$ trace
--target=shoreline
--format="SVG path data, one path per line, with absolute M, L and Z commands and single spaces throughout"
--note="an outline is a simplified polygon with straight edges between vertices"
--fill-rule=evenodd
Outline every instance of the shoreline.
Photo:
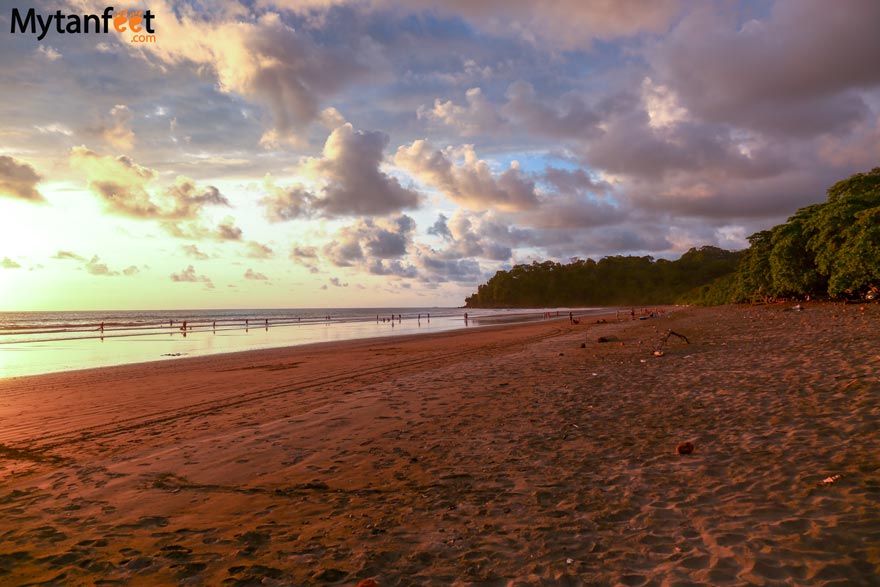
M 802 313 L 786 307 L 679 308 L 666 318 L 572 325 L 565 319 L 422 335 L 340 342 L 0 380 L 0 583 L 58 582 L 91 586 L 97 579 L 124 584 L 353 585 L 372 576 L 382 585 L 554 585 L 694 583 L 720 585 L 869 585 L 880 571 L 880 515 L 875 504 L 880 486 L 880 336 L 876 331 L 880 310 L 807 305 Z M 667 328 L 688 336 L 690 343 L 670 339 L 659 358 L 652 351 Z M 677 444 L 693 442 L 693 455 L 676 455 Z
M 319 343 L 399 337 L 487 327 L 499 324 L 509 324 L 544 320 L 538 313 L 510 313 L 474 315 L 470 321 L 462 320 L 464 315 L 442 314 L 422 320 L 413 315 L 403 320 L 365 319 L 340 318 L 266 324 L 261 320 L 248 326 L 244 318 L 234 327 L 223 325 L 218 329 L 211 327 L 211 323 L 194 322 L 184 333 L 181 328 L 168 328 L 163 325 L 146 328 L 147 332 L 139 332 L 140 328 L 126 330 L 111 329 L 106 332 L 94 331 L 86 337 L 73 336 L 28 340 L 0 340 L 0 379 L 120 365 L 172 360 L 182 357 L 211 356 L 246 351 L 278 349 Z M 581 316 L 603 315 L 610 310 L 602 308 L 580 308 L 573 310 Z

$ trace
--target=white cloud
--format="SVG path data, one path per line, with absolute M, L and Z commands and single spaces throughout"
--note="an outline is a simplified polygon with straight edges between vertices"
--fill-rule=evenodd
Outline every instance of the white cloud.
M 442 151 L 433 149 L 426 140 L 417 140 L 408 146 L 400 146 L 394 157 L 394 163 L 425 184 L 437 189 L 454 202 L 472 209 L 496 208 L 508 211 L 527 210 L 537 206 L 538 199 L 534 183 L 520 171 L 515 161 L 508 169 L 496 175 L 486 161 L 479 159 L 472 145 L 464 145 L 457 151 L 450 150 Z M 459 159 L 458 164 L 452 160 L 455 156 Z
M 101 130 L 101 136 L 106 142 L 120 150 L 125 151 L 129 151 L 134 147 L 135 139 L 135 134 L 130 126 L 133 115 L 130 109 L 125 104 L 117 104 L 110 111 L 109 118 L 105 120 Z

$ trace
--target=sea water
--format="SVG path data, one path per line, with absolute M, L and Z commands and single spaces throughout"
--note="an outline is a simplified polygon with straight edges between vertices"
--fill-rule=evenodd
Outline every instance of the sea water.
M 144 311 L 32 312 L 0 312 L 0 378 L 222 353 L 356 339 L 417 334 L 524 321 L 568 316 L 569 309 L 501 310 L 478 310 L 459 308 L 338 308 Z M 575 309 L 576 315 L 589 315 L 602 312 L 597 308 Z

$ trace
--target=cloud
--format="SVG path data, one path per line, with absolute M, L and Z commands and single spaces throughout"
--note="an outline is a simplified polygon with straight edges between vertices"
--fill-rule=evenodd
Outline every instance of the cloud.
M 478 262 L 472 259 L 449 259 L 435 254 L 428 250 L 424 250 L 417 257 L 417 263 L 421 267 L 424 281 L 436 283 L 440 283 L 449 281 L 461 283 L 476 284 L 485 278 Z
M 272 177 L 268 176 L 264 180 L 263 185 L 267 195 L 259 200 L 259 204 L 263 206 L 267 219 L 273 222 L 283 222 L 310 215 L 310 206 L 316 197 L 301 185 L 284 188 L 276 185 Z
M 0 196 L 5 196 L 22 199 L 34 202 L 45 202 L 43 195 L 36 189 L 36 185 L 44 179 L 39 175 L 31 165 L 7 155 L 0 155 Z
M 267 281 L 268 277 L 261 273 L 252 270 L 254 269 L 248 268 L 244 275 L 245 278 L 251 280 L 258 280 Z
M 100 263 L 100 258 L 95 254 L 84 266 L 87 272 L 93 275 L 100 276 L 116 276 L 121 275 L 119 271 L 110 270 L 106 263 Z
M 241 240 L 243 233 L 241 229 L 234 225 L 234 221 L 231 217 L 227 217 L 216 227 L 215 236 L 218 240 L 227 240 L 236 241 Z
M 556 190 L 563 193 L 583 193 L 585 192 L 602 195 L 609 193 L 612 188 L 610 184 L 601 180 L 596 180 L 582 168 L 568 169 L 556 168 L 551 165 L 546 168 L 544 172 L 544 180 L 553 185 Z
M 435 223 L 427 230 L 428 234 L 440 237 L 447 240 L 452 240 L 453 236 L 447 225 L 448 218 L 444 214 L 440 213 Z
M 273 250 L 268 246 L 255 241 L 248 241 L 247 246 L 246 257 L 256 259 L 268 259 L 274 256 Z
M 336 287 L 348 287 L 350 283 L 342 283 L 339 278 L 335 277 L 333 277 L 329 279 L 330 284 Z
M 324 183 L 320 197 L 314 200 L 311 206 L 325 216 L 353 215 L 358 214 L 380 215 L 417 207 L 420 199 L 416 192 L 403 188 L 396 179 L 381 171 L 380 166 L 383 160 L 383 151 L 389 141 L 389 136 L 381 132 L 365 131 L 355 131 L 349 122 L 332 131 L 325 144 L 322 157 L 305 159 L 300 171 Z
M 197 274 L 193 266 L 190 265 L 179 273 L 172 273 L 170 277 L 172 281 L 177 282 L 206 283 L 205 287 L 209 289 L 213 289 L 214 285 L 210 278 L 206 276 Z
M 480 88 L 470 88 L 465 94 L 466 106 L 455 105 L 451 100 L 435 99 L 433 109 L 421 105 L 416 112 L 418 117 L 436 125 L 448 126 L 462 136 L 505 136 L 517 133 L 531 133 L 551 139 L 582 139 L 601 135 L 600 124 L 602 119 L 600 113 L 587 104 L 581 95 L 575 92 L 566 92 L 560 96 L 540 94 L 532 83 L 520 80 L 509 85 L 505 95 L 507 100 L 502 104 L 495 104 L 485 97 Z M 525 135 L 522 140 L 529 140 Z
M 675 174 L 698 174 L 698 176 L 763 178 L 779 174 L 791 165 L 787 155 L 780 149 L 775 149 L 767 143 L 745 137 L 726 126 L 684 121 L 665 127 L 652 127 L 650 118 L 645 110 L 638 108 L 607 119 L 605 123 L 606 131 L 602 137 L 583 146 L 585 160 L 589 165 L 616 174 L 656 180 Z
M 123 104 L 118 104 L 111 109 L 109 117 L 104 123 L 100 131 L 102 137 L 107 143 L 120 150 L 125 151 L 129 151 L 134 147 L 135 135 L 130 126 L 133 115 L 129 108 Z
M 22 266 L 8 257 L 4 257 L 0 264 L 0 268 L 9 269 L 14 269 L 19 268 Z
M 448 242 L 445 248 L 438 252 L 433 253 L 438 257 L 448 260 L 477 257 L 498 261 L 508 261 L 512 254 L 511 246 L 521 244 L 529 238 L 528 233 L 512 229 L 509 224 L 497 218 L 496 214 L 489 212 L 474 213 L 459 209 L 455 211 L 450 219 L 444 221 L 448 234 Z
M 472 145 L 464 145 L 456 152 L 450 149 L 444 151 L 434 150 L 426 140 L 416 140 L 411 145 L 399 147 L 394 157 L 394 163 L 424 183 L 439 190 L 455 203 L 474 209 L 496 208 L 508 211 L 528 210 L 539 205 L 534 183 L 521 172 L 517 163 L 513 162 L 509 168 L 496 176 L 487 162 L 478 158 Z M 451 158 L 457 154 L 462 161 L 456 164 Z
M 34 129 L 43 134 L 59 134 L 68 137 L 73 136 L 74 132 L 68 127 L 60 123 L 52 123 L 45 125 L 35 125 Z
M 78 146 L 71 149 L 70 162 L 72 167 L 85 173 L 90 189 L 101 197 L 106 208 L 112 212 L 135 218 L 161 218 L 166 216 L 169 212 L 153 199 L 145 188 L 159 176 L 156 171 L 139 165 L 126 156 L 112 157 L 99 155 L 83 146 Z
M 140 273 L 140 269 L 133 265 L 123 269 L 122 273 L 126 276 L 132 276 L 137 274 Z
M 610 41 L 623 37 L 630 37 L 645 33 L 660 33 L 665 31 L 681 9 L 681 0 L 659 0 L 647 3 L 634 0 L 560 0 L 550 3 L 541 3 L 528 0 L 481 0 L 477 2 L 470 0 L 379 0 L 377 4 L 420 8 L 440 13 L 460 16 L 489 33 L 508 36 L 514 35 L 536 44 L 540 43 L 567 49 L 588 47 L 596 40 Z
M 85 262 L 86 260 L 85 258 L 75 253 L 69 251 L 59 250 L 50 258 L 60 260 L 72 260 L 76 261 Z
M 651 47 L 648 58 L 662 81 L 675 91 L 688 111 L 708 121 L 733 124 L 761 132 L 803 137 L 849 129 L 867 116 L 869 109 L 858 89 L 880 86 L 880 71 L 867 56 L 880 55 L 880 39 L 875 30 L 880 18 L 880 4 L 871 0 L 857 0 L 847 3 L 847 10 L 829 14 L 822 0 L 805 0 L 798 2 L 776 2 L 767 17 L 738 23 L 733 13 L 715 10 L 713 4 L 703 4 L 690 11 L 668 36 Z
M 193 180 L 179 175 L 174 183 L 166 189 L 163 196 L 173 204 L 173 209 L 167 213 L 168 217 L 176 219 L 191 219 L 197 217 L 200 211 L 207 206 L 214 206 L 229 207 L 230 203 L 219 191 L 215 186 L 199 186 Z
M 72 149 L 70 158 L 71 166 L 85 173 L 91 189 L 103 198 L 105 205 L 113 212 L 136 218 L 161 219 L 194 219 L 206 205 L 230 206 L 228 202 L 214 186 L 199 187 L 190 179 L 179 176 L 175 183 L 163 190 L 157 190 L 151 195 L 147 189 L 158 177 L 157 171 L 139 165 L 126 156 L 112 157 L 100 155 L 80 145 Z
M 444 102 L 439 99 L 435 99 L 434 106 L 430 109 L 425 106 L 420 106 L 417 111 L 418 118 L 446 125 L 455 129 L 463 136 L 476 136 L 491 129 L 497 133 L 497 129 L 505 124 L 505 120 L 501 117 L 494 105 L 486 99 L 480 88 L 468 89 L 465 95 L 467 106 L 461 106 L 454 104 L 450 99 Z
M 316 259 L 318 256 L 317 248 L 313 246 L 301 246 L 295 245 L 291 248 L 290 259 Z
M 159 221 L 160 226 L 175 237 L 196 239 L 211 238 L 219 240 L 240 240 L 243 232 L 234 225 L 233 219 L 227 218 L 214 229 L 208 229 L 201 225 L 199 218 L 205 207 L 229 207 L 230 203 L 214 185 L 203 186 L 186 177 L 178 176 L 174 182 L 163 189 L 154 185 L 159 175 L 158 171 L 141 166 L 126 156 L 111 157 L 101 155 L 80 145 L 71 150 L 70 163 L 73 168 L 85 173 L 89 188 L 100 197 L 107 211 L 132 218 Z
M 243 232 L 240 228 L 236 226 L 232 217 L 227 217 L 215 227 L 211 228 L 206 227 L 198 221 L 186 221 L 168 220 L 160 222 L 160 226 L 171 235 L 177 238 L 195 240 L 240 241 L 243 237 Z
M 383 151 L 389 141 L 389 136 L 381 132 L 355 131 L 350 123 L 346 123 L 334 130 L 326 140 L 321 157 L 306 157 L 298 168 L 299 175 L 321 186 L 314 193 L 301 185 L 284 188 L 278 187 L 270 177 L 263 181 L 267 195 L 260 200 L 269 220 L 277 222 L 315 214 L 327 217 L 359 215 L 381 215 L 418 207 L 420 200 L 419 194 L 401 186 L 398 180 L 381 171 L 380 167 L 383 161 Z
M 405 214 L 394 218 L 371 219 L 367 218 L 358 220 L 354 224 L 340 228 L 335 235 L 333 240 L 323 247 L 323 253 L 334 266 L 345 267 L 356 266 L 371 273 L 379 275 L 395 275 L 403 277 L 414 277 L 417 273 L 415 267 L 402 261 L 407 254 L 416 226 L 414 220 Z
M 301 265 L 309 269 L 310 273 L 318 273 L 319 271 L 317 264 L 319 256 L 317 247 L 311 246 L 307 246 L 293 245 L 290 251 L 289 258 L 297 264 Z
M 600 115 L 591 109 L 578 94 L 572 92 L 564 94 L 558 99 L 558 106 L 539 93 L 531 83 L 519 81 L 509 87 L 506 94 L 508 101 L 502 108 L 503 113 L 510 119 L 515 120 L 529 131 L 556 138 L 571 138 L 582 139 L 599 134 Z
M 294 138 L 293 134 L 320 116 L 322 100 L 334 94 L 372 69 L 377 59 L 371 44 L 353 35 L 334 44 L 318 44 L 308 36 L 306 28 L 296 29 L 284 23 L 279 14 L 268 11 L 250 21 L 240 13 L 218 11 L 211 17 L 197 13 L 194 8 L 163 2 L 155 2 L 150 8 L 162 24 L 162 43 L 140 44 L 136 49 L 147 52 L 160 63 L 169 65 L 192 64 L 195 68 L 213 73 L 222 92 L 233 93 L 255 100 L 268 108 L 271 113 L 271 123 L 263 138 L 263 144 L 272 147 Z
M 182 249 L 185 255 L 192 258 L 199 260 L 207 260 L 210 256 L 198 249 L 197 245 L 190 245 L 182 245 Z
M 48 45 L 40 45 L 37 50 L 38 55 L 44 58 L 50 62 L 53 62 L 61 58 L 62 58 L 62 54 L 54 48 Z

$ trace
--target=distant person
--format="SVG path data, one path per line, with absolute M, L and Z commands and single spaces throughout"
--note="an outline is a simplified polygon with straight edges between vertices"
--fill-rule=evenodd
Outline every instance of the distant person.
M 102 321 L 100 325 L 100 332 L 103 333 L 104 331 L 104 322 Z
M 185 321 L 183 321 L 180 329 L 185 332 L 187 329 L 187 322 Z
M 635 320 L 635 313 L 634 308 L 631 308 L 631 313 L 630 311 L 631 319 L 631 320 Z

